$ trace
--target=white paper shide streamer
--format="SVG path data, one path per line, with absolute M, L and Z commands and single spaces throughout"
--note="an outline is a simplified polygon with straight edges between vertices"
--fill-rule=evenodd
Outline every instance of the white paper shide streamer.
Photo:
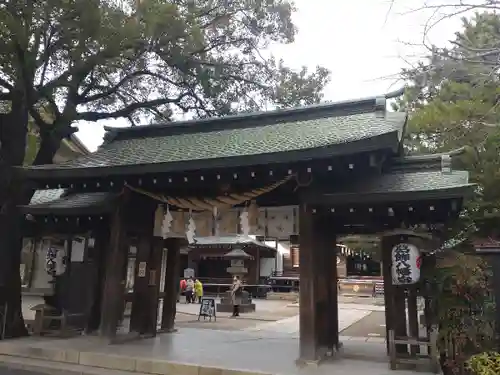
M 216 236 L 219 236 L 219 223 L 220 225 L 219 218 L 219 211 L 217 207 L 215 205 L 212 210 L 213 216 L 214 227 L 214 231 Z
M 171 213 L 168 204 L 167 207 L 166 212 L 165 214 L 162 223 L 161 232 L 162 230 L 162 235 L 163 239 L 166 239 L 168 236 L 170 232 L 171 226 L 172 220 L 173 222 L 173 217 Z
M 196 225 L 194 220 L 191 214 L 190 215 L 190 216 L 187 228 L 186 235 L 189 245 L 190 244 L 194 243 L 194 239 L 196 231 Z
M 247 210 L 244 210 L 240 215 L 240 224 L 241 230 L 243 235 L 248 236 L 250 233 L 249 214 Z

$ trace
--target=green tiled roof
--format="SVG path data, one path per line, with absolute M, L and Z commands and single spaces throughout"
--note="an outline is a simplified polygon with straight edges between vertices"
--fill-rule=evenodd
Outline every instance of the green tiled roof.
M 56 215 L 64 211 L 76 209 L 75 213 L 79 213 L 86 210 L 97 210 L 102 208 L 103 213 L 111 203 L 116 194 L 102 192 L 70 193 L 66 195 L 67 191 L 64 189 L 48 189 L 46 190 L 37 190 L 33 196 L 29 205 L 24 206 L 20 206 L 22 212 L 37 214 L 52 214 Z
M 330 152 L 336 154 L 335 149 L 343 145 L 371 140 L 376 137 L 393 135 L 389 144 L 370 144 L 371 149 L 378 148 L 394 148 L 398 146 L 406 119 L 406 114 L 386 112 L 381 114 L 372 111 L 367 113 L 357 113 L 337 116 L 267 124 L 260 124 L 247 127 L 228 127 L 223 129 L 207 131 L 190 131 L 179 134 L 122 139 L 119 137 L 93 154 L 55 165 L 48 165 L 28 168 L 58 170 L 87 168 L 120 167 L 159 164 L 170 164 L 192 162 L 195 169 L 202 168 L 193 164 L 205 161 L 259 156 L 263 157 L 262 163 L 276 162 L 275 155 L 297 152 L 304 152 L 317 150 Z
M 448 173 L 444 173 L 440 171 L 424 171 L 422 172 L 398 172 L 385 174 L 376 178 L 366 180 L 354 187 L 350 191 L 356 193 L 369 193 L 373 194 L 380 193 L 416 192 L 434 190 L 439 190 L 460 187 L 470 186 L 468 179 L 468 171 L 455 171 Z
M 476 185 L 468 182 L 468 171 L 455 171 L 444 173 L 439 170 L 433 170 L 429 171 L 420 171 L 416 172 L 412 171 L 399 171 L 380 175 L 365 179 L 349 186 L 349 190 L 330 191 L 316 197 L 319 203 L 324 196 L 340 203 L 353 203 L 360 202 L 361 199 L 372 200 L 390 201 L 407 200 L 420 200 L 424 194 L 429 199 L 449 198 L 454 197 L 462 198 L 466 190 L 471 192 Z

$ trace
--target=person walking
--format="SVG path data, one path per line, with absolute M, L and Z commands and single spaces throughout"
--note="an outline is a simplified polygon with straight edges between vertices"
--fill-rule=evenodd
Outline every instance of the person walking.
M 242 285 L 239 276 L 235 276 L 233 279 L 233 283 L 231 289 L 231 295 L 233 307 L 233 312 L 232 317 L 238 317 L 239 315 L 239 307 L 241 303 Z
M 201 301 L 203 296 L 203 285 L 199 279 L 196 279 L 194 285 L 195 297 L 199 304 L 200 303 L 201 305 Z
M 185 292 L 186 286 L 187 284 L 186 279 L 182 278 L 180 281 L 180 294 L 178 298 L 178 302 L 180 302 L 180 296 L 184 296 L 187 302 L 187 300 Z
M 194 302 L 194 281 L 192 277 L 191 277 L 187 280 L 186 285 L 185 291 L 186 297 L 186 301 L 188 304 Z

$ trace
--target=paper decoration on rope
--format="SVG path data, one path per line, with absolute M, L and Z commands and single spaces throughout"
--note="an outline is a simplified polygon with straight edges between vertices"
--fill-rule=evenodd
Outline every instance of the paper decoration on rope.
M 174 211 L 176 212 L 171 212 L 171 214 L 173 218 L 173 220 L 171 224 L 171 232 L 175 233 L 176 234 L 184 234 L 186 230 L 185 213 L 182 211 Z
M 199 236 L 204 237 L 213 235 L 212 234 L 212 227 L 213 221 L 212 214 L 209 212 L 199 212 L 197 213 L 193 213 L 192 216 L 196 226 L 196 235 Z
M 256 204 L 255 200 L 252 200 L 248 208 L 248 222 L 250 227 L 250 231 L 254 234 L 256 233 L 258 227 L 259 211 L 258 205 Z
M 267 208 L 267 235 L 270 237 L 282 238 L 288 236 L 294 232 L 293 225 L 293 207 L 287 206 L 289 207 L 277 207 Z
M 168 236 L 169 235 L 172 224 L 173 218 L 172 213 L 171 215 L 170 211 L 168 204 L 167 207 L 166 212 L 163 218 L 162 225 L 162 235 L 163 239 L 166 239 Z
M 229 210 L 224 212 L 220 215 L 219 224 L 219 231 L 221 235 L 226 234 L 234 234 L 238 232 L 238 218 L 237 211 L 229 211 Z
M 269 192 L 275 189 L 290 180 L 295 175 L 290 175 L 285 178 L 275 183 L 263 188 L 254 189 L 245 193 L 236 193 L 220 196 L 213 198 L 201 198 L 193 197 L 187 198 L 173 197 L 151 193 L 145 190 L 131 186 L 127 184 L 126 187 L 133 191 L 150 197 L 154 199 L 181 209 L 196 211 L 212 211 L 214 206 L 220 209 L 229 208 L 252 200 L 257 197 Z
M 421 255 L 420 251 L 415 245 L 406 243 L 400 243 L 392 248 L 392 280 L 394 285 L 408 285 L 417 283 L 420 279 Z
M 217 207 L 215 206 L 214 206 L 212 211 L 214 224 L 214 232 L 215 236 L 219 236 L 220 226 L 220 222 L 219 211 Z
M 190 215 L 186 233 L 186 237 L 188 241 L 189 245 L 190 244 L 194 243 L 194 239 L 196 232 L 196 225 L 194 220 L 192 216 Z
M 155 211 L 154 217 L 154 221 L 153 236 L 156 237 L 162 237 L 163 222 L 164 216 L 164 210 L 163 205 L 158 205 Z
M 266 236 L 267 232 L 267 209 L 263 208 L 261 209 L 257 208 L 255 211 L 257 216 L 256 221 L 256 226 L 254 230 L 251 232 L 255 235 Z
M 244 210 L 240 215 L 240 225 L 241 231 L 243 235 L 248 236 L 250 233 L 249 219 L 248 218 L 249 214 L 247 210 Z

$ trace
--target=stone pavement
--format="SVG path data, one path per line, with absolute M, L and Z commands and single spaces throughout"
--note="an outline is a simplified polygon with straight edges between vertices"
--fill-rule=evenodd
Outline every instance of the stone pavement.
M 322 375 L 348 372 L 352 375 L 409 375 L 415 373 L 410 371 L 389 371 L 384 337 L 358 337 L 341 334 L 340 338 L 344 345 L 342 352 L 332 359 L 316 367 L 299 368 L 294 364 L 298 356 L 299 309 L 285 301 L 256 300 L 257 313 L 245 314 L 236 319 L 229 319 L 226 314 L 219 314 L 217 323 L 197 322 L 199 305 L 178 304 L 177 324 L 179 331 L 173 334 L 163 334 L 153 339 L 145 339 L 118 345 L 109 345 L 107 341 L 94 336 L 81 336 L 69 339 L 40 338 L 36 337 L 0 342 L 0 367 L 2 362 L 21 369 L 36 371 L 33 373 L 12 373 L 12 375 L 35 375 L 41 372 L 53 375 L 84 374 L 102 375 L 151 374 L 186 375 Z M 366 319 L 371 314 L 383 312 L 385 308 L 366 299 L 352 303 L 348 300 L 339 300 L 339 330 L 350 333 L 348 328 Z
M 177 326 L 183 328 L 187 327 L 223 330 L 231 330 L 260 331 L 266 333 L 273 333 L 282 336 L 288 336 L 295 339 L 299 337 L 299 310 L 296 306 L 288 304 L 284 301 L 255 300 L 257 308 L 255 313 L 242 314 L 238 319 L 230 319 L 227 313 L 217 315 L 217 321 L 198 321 L 197 316 L 199 309 L 199 304 L 178 304 L 176 322 Z M 365 304 L 359 303 L 339 303 L 339 331 L 341 332 L 352 325 L 363 319 L 374 311 L 380 312 L 384 310 L 383 306 L 369 305 L 365 299 Z
M 17 369 L 6 367 L 0 366 L 0 375 L 40 375 L 43 373 L 30 371 L 29 370 Z
M 383 311 L 383 307 L 373 305 L 351 304 L 347 304 L 339 303 L 339 332 L 341 332 L 367 316 L 373 311 Z M 288 335 L 292 338 L 299 338 L 299 314 L 292 317 L 278 320 L 274 322 L 258 324 L 257 326 L 246 329 L 246 331 L 271 332 Z
M 255 327 L 246 329 L 248 331 L 262 331 L 282 333 L 286 334 L 290 334 L 297 339 L 299 335 L 299 315 L 292 316 L 294 317 L 279 320 L 275 322 L 259 324 Z M 371 310 L 364 310 L 358 309 L 356 310 L 339 308 L 339 330 L 340 332 L 370 314 Z
M 287 317 L 293 316 L 298 314 L 298 309 L 288 307 L 289 302 L 280 300 L 266 300 L 256 299 L 253 301 L 256 305 L 256 312 L 241 314 L 241 319 L 255 320 L 260 321 L 275 321 Z M 197 316 L 199 312 L 200 306 L 199 304 L 193 304 L 177 303 L 177 313 Z M 218 317 L 227 317 L 232 314 L 227 313 L 218 313 Z M 220 300 L 216 298 L 216 303 L 219 303 Z
M 257 300 L 257 313 L 235 319 L 220 316 L 218 320 L 232 321 L 243 325 L 239 330 L 218 330 L 212 322 L 201 322 L 207 329 L 191 328 L 190 322 L 183 319 L 195 319 L 199 310 L 199 305 L 178 304 L 178 332 L 171 334 L 163 334 L 153 339 L 145 339 L 118 345 L 109 345 L 107 341 L 93 336 L 80 336 L 68 339 L 40 338 L 36 337 L 0 342 L 0 361 L 14 367 L 47 373 L 54 375 L 82 374 L 105 375 L 147 374 L 186 375 L 322 375 L 348 372 L 352 375 L 411 375 L 412 371 L 389 371 L 383 337 L 360 337 L 340 336 L 345 348 L 336 357 L 316 367 L 298 368 L 294 362 L 298 357 L 298 308 L 286 307 L 285 301 L 267 301 Z M 383 306 L 366 303 L 339 303 L 339 320 L 340 330 L 345 330 L 371 313 L 383 311 Z
M 8 359 L 50 361 L 69 366 L 87 366 L 95 368 L 118 370 L 124 374 L 131 373 L 177 375 L 272 375 L 288 375 L 303 374 L 318 375 L 347 372 L 351 375 L 409 375 L 413 373 L 408 371 L 389 371 L 385 358 L 385 346 L 378 343 L 369 343 L 345 342 L 343 352 L 336 358 L 317 367 L 298 368 L 295 364 L 295 360 L 298 356 L 298 343 L 296 339 L 267 332 L 219 331 L 185 328 L 174 334 L 164 334 L 152 339 L 145 339 L 120 345 L 111 345 L 98 337 L 82 336 L 69 339 L 30 338 L 1 342 L 0 347 L 0 361 Z M 365 361 L 356 360 L 356 352 L 365 355 Z M 372 360 L 366 362 L 366 355 L 373 356 Z

